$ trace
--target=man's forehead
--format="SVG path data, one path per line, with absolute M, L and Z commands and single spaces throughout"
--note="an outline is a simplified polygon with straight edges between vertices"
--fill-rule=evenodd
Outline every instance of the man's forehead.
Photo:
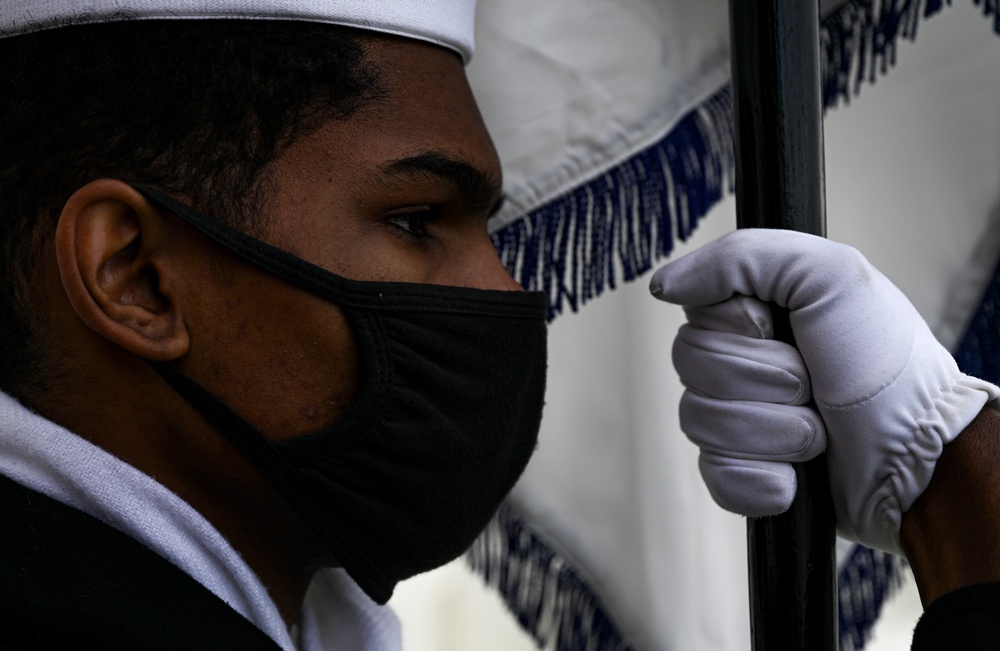
M 293 20 L 340 25 L 412 38 L 437 44 L 458 52 L 466 63 L 471 59 L 474 48 L 474 21 L 476 0 L 295 0 L 3 0 L 0 4 L 0 38 L 72 25 L 103 23 L 127 20 L 180 19 L 226 19 Z
M 468 85 L 464 69 L 454 55 L 440 48 L 398 38 L 385 37 L 371 39 L 366 58 L 380 73 L 379 83 L 383 88 L 378 100 L 348 119 L 332 119 L 294 143 L 282 154 L 279 165 L 273 170 L 281 179 L 294 185 L 305 179 L 321 180 L 328 177 L 338 179 L 338 185 L 358 188 L 365 196 L 382 193 L 388 188 L 412 188 L 426 183 L 451 186 L 470 208 L 477 213 L 491 212 L 502 196 L 502 172 L 497 154 Z

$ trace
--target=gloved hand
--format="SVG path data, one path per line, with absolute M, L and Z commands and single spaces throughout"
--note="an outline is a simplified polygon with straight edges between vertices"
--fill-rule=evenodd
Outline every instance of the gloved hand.
M 962 373 L 906 297 L 855 249 L 813 236 L 774 230 L 743 230 L 725 236 L 659 269 L 652 278 L 651 291 L 657 298 L 684 306 L 690 323 L 682 327 L 674 344 L 673 360 L 686 390 L 681 402 L 681 427 L 701 449 L 700 470 L 713 496 L 722 507 L 752 517 L 786 511 L 795 493 L 795 477 L 789 462 L 810 459 L 827 448 L 831 489 L 840 535 L 898 554 L 901 517 L 928 485 L 943 447 L 961 433 L 988 401 L 1000 398 L 1000 388 Z M 788 308 L 797 349 L 774 340 L 769 307 L 761 301 Z

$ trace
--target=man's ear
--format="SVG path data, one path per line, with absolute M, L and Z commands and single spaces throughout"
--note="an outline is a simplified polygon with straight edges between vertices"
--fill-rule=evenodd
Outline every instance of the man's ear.
M 128 184 L 117 180 L 103 179 L 88 183 L 73 194 L 63 208 L 55 233 L 56 258 L 62 283 L 68 299 L 80 319 L 104 338 L 143 358 L 160 361 L 177 359 L 189 350 L 190 338 L 177 297 L 165 288 L 184 286 L 168 277 L 176 271 L 170 260 L 169 224 L 143 196 Z

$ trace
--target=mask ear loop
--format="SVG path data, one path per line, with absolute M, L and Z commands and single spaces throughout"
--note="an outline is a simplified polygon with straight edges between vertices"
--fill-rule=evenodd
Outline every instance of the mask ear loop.
M 331 549 L 340 565 L 351 567 L 350 575 L 377 603 L 385 603 L 393 591 L 384 587 L 393 584 L 382 572 L 363 555 L 352 551 L 358 546 L 336 521 L 325 519 L 302 497 L 295 484 L 296 470 L 259 431 L 241 417 L 220 399 L 196 382 L 179 372 L 168 363 L 149 361 L 150 366 L 183 398 L 256 465 L 305 522 L 316 532 L 320 540 Z M 339 540 L 348 540 L 350 544 L 340 544 Z
M 138 184 L 131 186 L 152 203 L 171 213 L 221 246 L 266 271 L 308 292 L 345 308 L 352 307 L 363 310 L 406 309 L 451 311 L 457 305 L 461 311 L 476 312 L 484 316 L 509 316 L 534 319 L 547 314 L 548 301 L 544 292 L 522 292 L 441 286 L 416 283 L 363 281 L 346 278 L 252 237 L 203 214 L 166 193 L 147 185 Z
M 358 291 L 349 286 L 363 283 L 348 280 L 239 231 L 218 220 L 209 217 L 168 194 L 148 185 L 138 184 L 132 186 L 148 200 L 171 213 L 221 246 L 270 273 L 311 293 L 331 301 L 352 303 L 351 299 Z M 335 285 L 336 293 L 330 291 L 330 285 Z M 368 302 L 362 300 L 362 307 Z
M 148 361 L 150 365 L 179 395 L 199 412 L 215 428 L 242 452 L 276 484 L 276 488 L 284 494 L 294 493 L 293 483 L 289 478 L 294 476 L 296 470 L 279 455 L 274 454 L 272 446 L 262 433 L 231 409 L 227 404 L 205 388 L 177 370 L 169 363 L 164 362 Z
M 362 395 L 348 416 L 353 427 L 368 431 L 374 426 L 384 399 L 391 361 L 384 329 L 378 317 L 378 309 L 386 309 L 380 291 L 371 292 L 375 286 L 385 286 L 388 293 L 394 287 L 406 284 L 357 281 L 344 278 L 239 231 L 198 211 L 168 194 L 148 185 L 138 184 L 132 186 L 152 203 L 169 212 L 219 245 L 268 273 L 321 299 L 334 304 L 341 310 L 348 322 L 356 341 L 367 340 L 368 348 L 373 351 L 372 359 L 361 359 L 362 371 L 371 378 L 373 396 Z M 201 387 L 194 384 L 217 402 L 222 403 Z M 194 383 L 182 375 L 176 375 L 184 380 Z
M 150 365 L 164 380 L 264 473 L 276 490 L 333 553 L 341 565 L 352 568 L 349 573 L 364 591 L 379 603 L 385 603 L 391 595 L 394 584 L 364 553 L 358 545 L 336 520 L 322 517 L 298 489 L 296 479 L 298 474 L 291 462 L 254 427 L 208 390 L 167 363 L 148 361 Z M 204 215 L 169 195 L 149 186 L 135 185 L 135 189 L 154 204 L 168 211 L 213 241 L 266 271 L 318 297 L 340 305 L 344 311 L 353 313 L 370 326 L 371 319 L 363 318 L 372 300 L 361 293 L 360 286 L 365 284 L 345 279 L 249 236 Z M 371 429 L 385 395 L 387 348 L 383 333 L 381 342 L 375 334 L 382 328 L 361 329 L 348 315 L 356 336 L 371 336 L 375 338 L 374 381 L 369 390 L 374 394 L 370 400 L 359 399 L 367 408 L 353 411 L 360 419 L 356 435 L 361 436 Z M 362 300 L 349 300 L 360 295 Z

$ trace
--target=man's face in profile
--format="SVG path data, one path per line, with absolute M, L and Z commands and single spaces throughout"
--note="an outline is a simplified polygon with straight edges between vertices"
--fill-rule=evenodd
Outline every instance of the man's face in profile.
M 41 62 L 4 109 L 28 126 L 55 86 L 74 101 L 50 103 L 64 128 L 42 146 L 21 137 L 14 170 L 70 167 L 64 189 L 40 187 L 17 214 L 39 245 L 18 257 L 40 267 L 23 285 L 42 315 L 23 314 L 25 350 L 44 349 L 47 367 L 21 355 L 33 378 L 11 392 L 40 416 L 103 455 L 106 464 L 128 466 L 202 515 L 262 581 L 286 623 L 296 621 L 307 586 L 318 569 L 342 565 L 372 600 L 386 600 L 397 581 L 445 562 L 469 546 L 523 470 L 536 442 L 544 392 L 545 296 L 521 294 L 492 246 L 485 225 L 501 201 L 501 168 L 455 51 L 422 41 L 296 21 L 136 21 L 52 31 L 7 43 L 14 55 Z M 61 48 L 80 53 L 74 76 L 53 54 Z M 49 221 L 37 221 L 40 204 L 51 204 Z
M 471 94 L 460 59 L 448 50 L 411 39 L 371 37 L 367 55 L 383 77 L 384 95 L 347 120 L 333 120 L 293 144 L 273 165 L 262 239 L 297 256 L 349 279 L 419 283 L 508 290 L 519 289 L 500 263 L 486 232 L 486 220 L 501 200 L 500 164 Z M 275 440 L 315 431 L 341 417 L 357 393 L 357 362 L 350 329 L 337 308 L 223 252 L 216 252 L 212 264 L 235 270 L 220 275 L 227 281 L 204 286 L 205 319 L 194 326 L 201 352 L 188 358 L 225 381 L 209 388 Z M 182 360 L 180 369 L 202 378 L 203 371 Z M 191 270 L 194 283 L 207 272 L 195 263 Z M 218 314 L 210 305 L 232 306 L 226 314 Z
M 120 402 L 131 411 L 117 418 L 123 425 L 109 428 L 103 411 L 86 408 L 97 396 L 80 393 L 78 401 L 52 406 L 51 416 L 172 488 L 216 522 L 225 517 L 233 526 L 220 526 L 233 542 L 245 537 L 258 547 L 262 522 L 273 532 L 278 555 L 303 558 L 319 567 L 331 562 L 304 531 L 260 471 L 184 403 L 171 388 L 153 378 L 144 360 L 166 362 L 213 394 L 272 443 L 316 433 L 342 420 L 360 392 L 359 353 L 352 330 L 337 304 L 303 290 L 226 250 L 166 211 L 150 205 L 125 181 L 104 179 L 84 186 L 67 201 L 55 236 L 58 270 L 47 283 L 76 358 L 99 378 L 88 386 L 122 386 Z M 415 283 L 498 290 L 520 290 L 501 264 L 485 225 L 502 198 L 499 161 L 471 94 L 460 58 L 447 49 L 410 39 L 387 36 L 364 37 L 365 59 L 379 74 L 378 96 L 348 117 L 331 119 L 293 140 L 268 167 L 264 182 L 267 192 L 252 236 L 335 274 L 352 280 Z

